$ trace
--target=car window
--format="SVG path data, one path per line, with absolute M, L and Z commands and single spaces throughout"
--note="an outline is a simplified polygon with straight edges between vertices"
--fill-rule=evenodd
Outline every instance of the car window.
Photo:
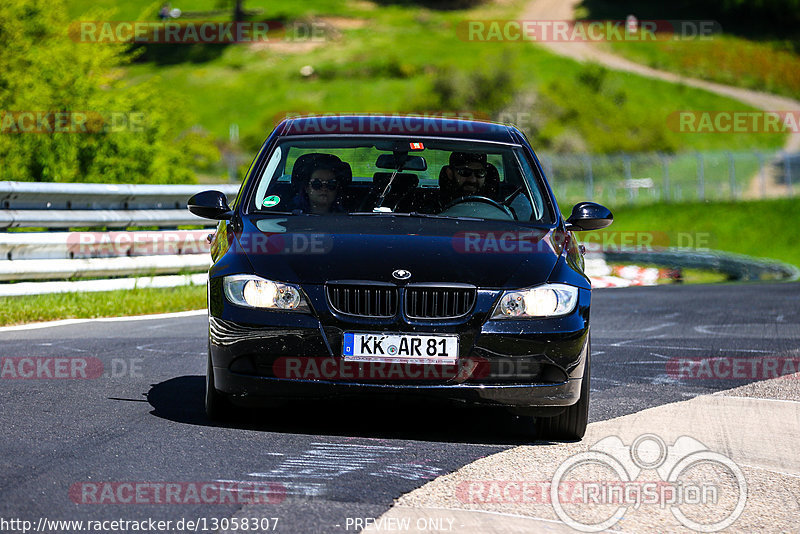
M 332 138 L 287 138 L 274 149 L 256 184 L 249 211 L 325 215 L 387 213 L 523 221 L 550 222 L 542 189 L 530 165 L 521 154 L 520 148 L 501 144 L 435 139 L 376 138 L 372 139 Z

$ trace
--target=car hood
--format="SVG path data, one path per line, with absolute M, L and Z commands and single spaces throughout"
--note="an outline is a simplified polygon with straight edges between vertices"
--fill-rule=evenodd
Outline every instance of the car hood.
M 360 280 L 397 282 L 392 273 L 398 269 L 407 270 L 411 275 L 406 282 L 452 282 L 473 284 L 480 287 L 519 287 L 545 282 L 556 264 L 561 250 L 552 237 L 552 229 L 527 226 L 508 221 L 485 221 L 428 218 L 375 214 L 377 215 L 322 217 L 305 215 L 256 219 L 244 218 L 242 231 L 237 234 L 237 245 L 249 260 L 257 275 L 279 281 L 318 284 L 333 280 Z

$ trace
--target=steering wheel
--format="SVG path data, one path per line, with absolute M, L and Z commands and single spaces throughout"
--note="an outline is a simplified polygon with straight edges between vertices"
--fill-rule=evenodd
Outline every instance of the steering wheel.
M 476 195 L 470 195 L 457 198 L 446 205 L 442 211 L 442 213 L 459 204 L 470 202 L 476 202 L 488 204 L 508 215 L 514 220 L 514 215 L 508 207 L 488 197 Z

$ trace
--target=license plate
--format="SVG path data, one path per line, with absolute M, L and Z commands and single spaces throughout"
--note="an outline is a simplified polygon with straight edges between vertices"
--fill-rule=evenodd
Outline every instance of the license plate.
M 454 335 L 377 334 L 370 333 L 344 333 L 342 355 L 344 360 L 370 362 L 374 361 L 432 363 L 453 364 L 458 358 L 458 336 Z

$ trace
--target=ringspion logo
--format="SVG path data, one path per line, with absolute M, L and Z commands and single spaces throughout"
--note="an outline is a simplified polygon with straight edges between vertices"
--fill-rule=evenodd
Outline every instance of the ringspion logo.
M 740 467 L 727 456 L 710 450 L 701 442 L 688 436 L 681 436 L 669 447 L 659 435 L 642 434 L 628 446 L 618 436 L 609 436 L 592 445 L 589 450 L 570 457 L 557 468 L 549 487 L 550 501 L 559 519 L 572 528 L 584 532 L 598 532 L 612 528 L 624 517 L 644 505 L 667 508 L 681 525 L 699 532 L 716 532 L 731 526 L 743 512 L 747 498 L 747 481 Z M 642 480 L 640 474 L 654 470 L 660 480 Z M 565 486 L 575 489 L 565 500 L 563 490 Z

